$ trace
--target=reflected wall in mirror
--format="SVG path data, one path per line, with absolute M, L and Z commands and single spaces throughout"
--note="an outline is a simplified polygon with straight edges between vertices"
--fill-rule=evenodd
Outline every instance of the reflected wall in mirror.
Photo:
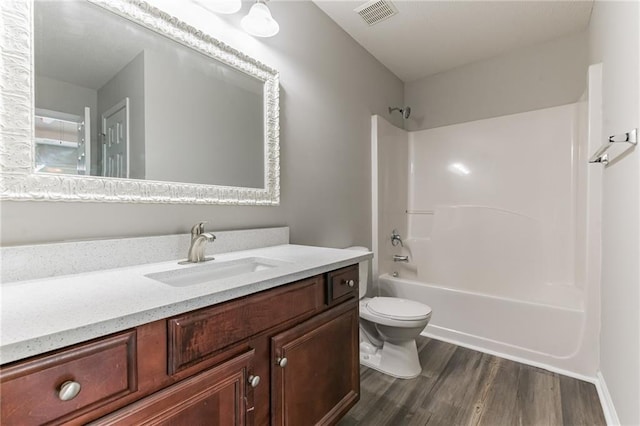
M 2 144 L 2 197 L 6 199 L 46 199 L 114 201 L 221 203 L 240 204 L 279 204 L 279 178 L 278 73 L 270 68 L 180 22 L 143 2 L 132 0 L 36 0 L 28 6 L 18 4 L 2 5 L 3 17 L 9 17 L 2 37 L 33 43 L 33 68 L 29 67 L 29 77 L 33 79 L 34 94 L 28 81 L 10 81 L 18 66 L 31 62 L 29 44 L 14 43 L 14 52 L 23 63 L 2 63 L 2 82 L 18 83 L 18 87 L 2 87 L 3 94 L 14 95 L 28 92 L 31 103 L 15 101 L 16 106 L 33 112 L 30 118 L 8 114 L 16 129 L 11 145 L 5 137 Z M 34 31 L 28 40 L 21 40 L 18 33 L 29 27 L 32 18 Z M 25 170 L 25 156 L 30 156 L 29 171 Z M 19 141 L 19 133 L 23 133 L 27 141 Z

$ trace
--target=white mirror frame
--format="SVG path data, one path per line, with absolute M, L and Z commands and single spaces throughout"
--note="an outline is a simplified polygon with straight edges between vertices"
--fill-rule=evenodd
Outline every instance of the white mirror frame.
M 33 0 L 2 0 L 0 18 L 0 131 L 0 200 L 19 200 L 155 203 L 258 205 L 278 205 L 280 193 L 279 174 L 279 75 L 277 71 L 238 51 L 142 1 L 134 0 L 87 0 L 121 16 L 265 82 L 265 107 L 264 140 L 265 146 L 265 188 L 249 188 L 85 176 L 34 173 L 34 109 Z

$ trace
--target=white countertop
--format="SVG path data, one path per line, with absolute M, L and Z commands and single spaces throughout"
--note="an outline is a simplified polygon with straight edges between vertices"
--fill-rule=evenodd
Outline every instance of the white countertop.
M 176 261 L 156 263 L 2 284 L 1 305 L 0 364 L 11 362 L 186 312 L 233 299 L 357 263 L 372 258 L 372 253 L 347 250 L 295 245 L 288 244 L 216 255 L 216 260 L 206 263 L 212 264 L 248 257 L 263 257 L 288 262 L 281 266 L 218 280 L 214 282 L 183 287 L 173 287 L 144 276 L 147 274 L 197 266 L 193 265 L 178 265 Z

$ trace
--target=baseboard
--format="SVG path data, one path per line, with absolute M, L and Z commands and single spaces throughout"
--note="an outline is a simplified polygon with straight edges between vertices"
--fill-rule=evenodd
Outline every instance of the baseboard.
M 529 359 L 475 345 L 450 337 L 446 337 L 431 333 L 427 331 L 423 331 L 420 335 L 453 344 L 480 352 L 528 365 L 573 378 L 594 384 L 597 389 L 598 383 L 598 378 L 584 375 L 578 373 L 553 366 L 544 363 L 533 361 Z
M 616 426 L 620 425 L 620 421 L 618 417 L 617 413 L 610 394 L 607 387 L 606 382 L 601 372 L 598 370 L 596 378 L 596 383 L 595 383 L 597 391 L 601 404 L 605 418 L 606 422 L 608 426 Z

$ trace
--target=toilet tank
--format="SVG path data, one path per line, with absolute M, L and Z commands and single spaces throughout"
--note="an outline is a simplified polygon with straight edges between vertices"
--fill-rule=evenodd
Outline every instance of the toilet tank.
M 365 297 L 367 291 L 368 273 L 368 267 L 369 261 L 363 261 L 359 263 L 359 298 Z M 348 250 L 361 251 L 365 252 L 369 252 L 368 248 L 360 246 L 353 246 L 346 249 Z

